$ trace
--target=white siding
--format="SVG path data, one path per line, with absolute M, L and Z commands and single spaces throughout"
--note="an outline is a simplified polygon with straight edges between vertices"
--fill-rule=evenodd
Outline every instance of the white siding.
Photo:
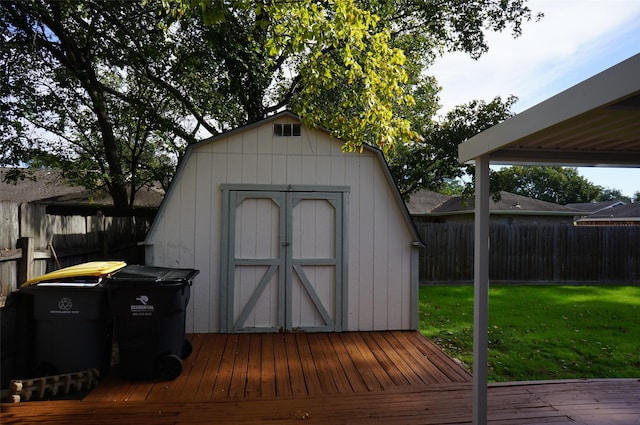
M 348 212 L 345 226 L 348 249 L 345 263 L 348 267 L 348 281 L 347 330 L 408 329 L 411 325 L 411 304 L 418 301 L 411 299 L 410 267 L 412 235 L 394 191 L 376 154 L 367 150 L 362 153 L 342 153 L 340 142 L 331 138 L 326 132 L 302 129 L 302 137 L 276 137 L 272 136 L 273 120 L 263 124 L 194 146 L 185 158 L 160 210 L 148 238 L 148 264 L 175 267 L 194 267 L 200 270 L 193 287 L 187 315 L 187 332 L 218 332 L 220 325 L 220 276 L 222 205 L 221 184 L 320 185 L 347 186 L 350 190 L 346 207 Z M 286 117 L 281 122 L 291 122 L 291 117 Z

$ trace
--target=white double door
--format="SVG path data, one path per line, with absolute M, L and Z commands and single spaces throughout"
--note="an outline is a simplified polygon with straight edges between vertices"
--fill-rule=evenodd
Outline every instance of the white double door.
M 225 303 L 223 315 L 223 331 L 232 332 L 342 331 L 343 263 L 343 194 L 338 192 L 231 190 L 226 193 L 228 213 L 223 220 L 226 233 L 227 255 L 226 266 L 223 272 L 223 299 Z

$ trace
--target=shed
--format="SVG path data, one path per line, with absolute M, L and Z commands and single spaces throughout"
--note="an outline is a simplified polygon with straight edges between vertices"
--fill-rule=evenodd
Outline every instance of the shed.
M 218 332 L 337 331 L 418 329 L 418 252 L 421 242 L 380 150 L 365 146 L 362 152 L 346 153 L 341 150 L 343 143 L 324 129 L 309 129 L 291 112 L 283 112 L 264 120 L 189 146 L 146 238 L 146 263 L 150 265 L 193 268 L 201 270 L 194 282 L 187 314 L 187 332 Z
M 474 424 L 487 424 L 487 374 L 488 318 L 489 212 L 489 164 L 551 165 L 627 167 L 640 167 L 640 59 L 640 53 L 626 60 L 505 121 L 478 134 L 459 145 L 458 156 L 461 163 L 475 162 L 476 185 L 474 287 L 474 381 L 473 408 Z

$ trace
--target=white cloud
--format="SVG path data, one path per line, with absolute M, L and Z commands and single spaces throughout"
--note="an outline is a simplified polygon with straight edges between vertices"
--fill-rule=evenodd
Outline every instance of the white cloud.
M 534 12 L 541 11 L 546 15 L 540 22 L 530 22 L 523 25 L 523 35 L 514 40 L 509 33 L 488 33 L 489 51 L 476 61 L 461 53 L 448 54 L 437 62 L 429 71 L 438 81 L 443 88 L 441 95 L 442 113 L 455 106 L 476 99 L 490 100 L 498 95 L 505 97 L 513 93 L 520 99 L 515 110 L 525 109 L 590 76 L 607 68 L 640 51 L 640 0 L 599 1 L 591 0 L 567 0 L 561 1 L 535 0 L 528 3 Z

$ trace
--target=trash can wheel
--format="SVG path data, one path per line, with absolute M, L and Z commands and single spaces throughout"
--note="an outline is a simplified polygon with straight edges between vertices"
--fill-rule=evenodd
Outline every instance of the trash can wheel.
M 182 351 L 181 354 L 181 358 L 184 359 L 188 358 L 191 354 L 193 350 L 193 346 L 190 340 L 186 339 L 185 339 L 183 343 Z
M 170 354 L 172 355 L 164 355 L 160 357 L 157 361 L 156 367 L 157 371 L 157 376 L 162 379 L 167 380 L 172 380 L 176 378 L 181 374 L 183 367 L 183 363 L 181 359 L 176 355 Z

